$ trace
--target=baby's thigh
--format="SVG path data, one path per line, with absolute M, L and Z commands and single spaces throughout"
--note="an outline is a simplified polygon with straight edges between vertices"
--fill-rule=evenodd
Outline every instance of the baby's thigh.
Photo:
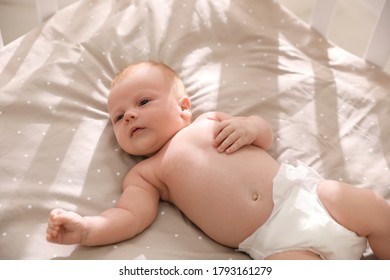
M 371 212 L 370 210 L 373 205 L 373 200 L 371 199 L 373 192 L 369 190 L 356 187 L 346 183 L 329 180 L 324 180 L 318 186 L 317 191 L 319 199 L 334 220 L 348 229 L 355 232 L 361 236 L 367 236 L 369 232 L 370 224 L 372 221 Z
M 271 255 L 265 258 L 267 260 L 321 260 L 320 256 L 312 252 L 303 250 L 291 250 L 289 251 L 279 252 Z

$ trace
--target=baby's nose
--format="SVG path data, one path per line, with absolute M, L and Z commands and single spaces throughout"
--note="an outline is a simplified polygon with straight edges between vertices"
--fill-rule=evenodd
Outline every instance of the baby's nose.
M 136 119 L 138 117 L 138 113 L 136 111 L 132 110 L 128 110 L 128 112 L 127 110 L 124 117 L 126 121 L 130 121 Z

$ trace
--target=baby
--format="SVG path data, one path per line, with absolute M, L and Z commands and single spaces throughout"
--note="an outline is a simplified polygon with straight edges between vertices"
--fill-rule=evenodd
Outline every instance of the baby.
M 245 252 L 255 259 L 359 259 L 366 248 L 367 240 L 378 258 L 390 259 L 390 207 L 385 200 L 372 191 L 354 187 L 344 183 L 322 179 L 315 171 L 299 162 L 291 164 L 276 162 L 266 151 L 272 145 L 273 135 L 269 124 L 258 116 L 234 117 L 222 112 L 205 113 L 191 123 L 190 102 L 182 81 L 172 69 L 162 63 L 144 62 L 129 66 L 118 75 L 113 82 L 108 101 L 108 108 L 117 141 L 124 151 L 132 155 L 143 155 L 148 157 L 132 168 L 123 181 L 123 192 L 116 206 L 103 212 L 98 216 L 85 216 L 59 209 L 53 210 L 50 215 L 47 232 L 47 241 L 63 244 L 101 245 L 119 242 L 133 237 L 145 230 L 155 219 L 158 209 L 159 200 L 169 201 L 176 206 L 194 223 L 216 242 Z

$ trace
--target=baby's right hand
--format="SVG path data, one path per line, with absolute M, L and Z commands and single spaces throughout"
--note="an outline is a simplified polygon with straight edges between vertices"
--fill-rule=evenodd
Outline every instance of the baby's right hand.
M 76 213 L 63 210 L 64 209 L 55 209 L 51 211 L 48 222 L 47 233 L 46 238 L 49 242 L 61 244 L 80 244 L 86 238 L 87 232 L 87 225 L 85 219 L 81 216 Z

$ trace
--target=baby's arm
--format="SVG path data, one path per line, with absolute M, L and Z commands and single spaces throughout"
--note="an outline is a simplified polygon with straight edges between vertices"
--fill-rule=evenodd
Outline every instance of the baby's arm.
M 90 246 L 101 245 L 115 243 L 131 238 L 141 232 L 152 223 L 157 213 L 159 198 L 159 192 L 153 187 L 145 184 L 145 186 L 129 185 L 124 185 L 124 190 L 116 207 L 108 209 L 98 216 L 87 216 L 83 217 L 73 212 L 69 212 L 59 209 L 53 210 L 50 215 L 47 232 L 47 240 L 54 243 L 65 244 L 78 244 Z M 128 177 L 125 183 L 129 181 Z
M 220 112 L 213 112 L 206 115 L 207 118 L 218 121 L 217 125 L 215 126 L 214 133 L 215 138 L 214 145 L 218 150 L 220 152 L 233 153 L 243 146 L 252 144 L 266 150 L 271 147 L 273 140 L 273 133 L 271 127 L 267 121 L 260 117 L 255 115 L 247 117 L 232 116 L 226 113 Z

